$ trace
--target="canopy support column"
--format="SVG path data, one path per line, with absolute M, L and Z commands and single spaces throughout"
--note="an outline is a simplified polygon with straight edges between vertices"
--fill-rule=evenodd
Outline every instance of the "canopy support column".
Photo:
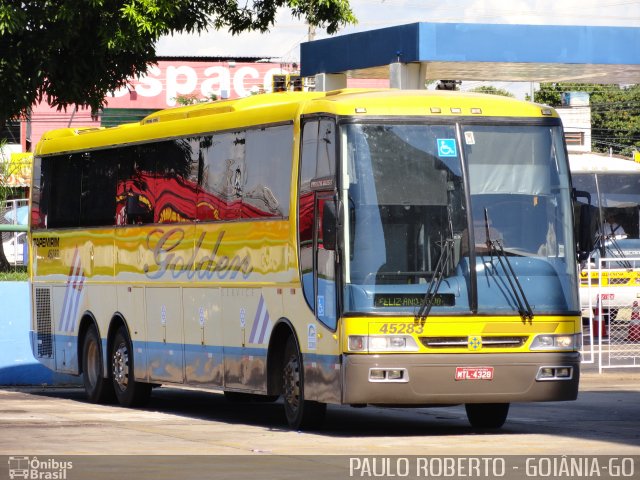
M 426 89 L 426 80 L 427 62 L 423 62 L 403 63 L 397 62 L 389 65 L 390 88 L 407 89 Z
M 315 87 L 316 91 L 328 91 L 342 89 L 347 87 L 347 77 L 345 73 L 333 74 L 322 73 L 315 75 Z

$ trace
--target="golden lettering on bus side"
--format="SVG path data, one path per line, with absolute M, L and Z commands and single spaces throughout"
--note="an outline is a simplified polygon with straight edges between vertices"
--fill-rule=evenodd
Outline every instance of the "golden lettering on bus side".
M 176 254 L 185 238 L 184 231 L 180 228 L 174 228 L 169 230 L 157 229 L 152 230 L 147 237 L 147 246 L 153 253 L 153 259 L 157 270 L 153 271 L 152 265 L 146 264 L 142 268 L 149 279 L 159 279 L 169 272 L 174 279 L 184 275 L 189 281 L 197 275 L 199 280 L 212 279 L 215 274 L 219 279 L 223 279 L 229 274 L 229 279 L 234 279 L 240 272 L 246 280 L 252 271 L 251 260 L 248 254 L 243 257 L 236 255 L 231 258 L 224 255 L 218 255 L 218 251 L 222 243 L 225 231 L 219 233 L 213 248 L 196 262 L 205 239 L 207 232 L 202 232 L 196 243 L 190 258 L 186 259 Z

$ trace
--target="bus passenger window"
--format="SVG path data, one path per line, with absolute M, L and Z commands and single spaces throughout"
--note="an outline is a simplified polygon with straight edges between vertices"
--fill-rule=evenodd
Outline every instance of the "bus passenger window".
M 293 127 L 289 125 L 248 130 L 246 134 L 246 156 L 242 198 L 243 217 L 259 218 L 264 217 L 284 217 L 288 216 L 291 168 L 291 157 L 293 137 Z
M 126 224 L 132 225 L 133 224 L 138 224 L 153 223 L 153 212 L 147 199 L 144 197 L 129 191 L 128 193 L 127 191 L 125 212 Z
M 210 142 L 202 146 L 201 152 L 202 160 L 202 168 L 197 203 L 197 220 L 204 221 L 234 220 L 240 218 L 241 197 L 236 194 L 242 191 L 242 173 L 245 156 L 245 131 L 237 131 L 218 134 L 212 136 Z
M 74 154 L 53 158 L 49 157 L 42 161 L 50 164 L 51 179 L 50 179 L 48 200 L 50 206 L 47 217 L 47 224 L 48 228 L 79 227 L 80 221 L 81 183 L 82 161 L 80 155 Z
M 197 137 L 189 139 L 178 139 L 159 143 L 151 146 L 149 154 L 156 159 L 155 194 L 155 210 L 154 215 L 156 223 L 177 223 L 193 221 L 196 217 L 196 208 L 198 169 L 199 141 Z
M 83 155 L 81 184 L 80 213 L 80 226 L 113 226 L 116 207 L 117 157 L 115 157 L 112 150 L 97 150 Z

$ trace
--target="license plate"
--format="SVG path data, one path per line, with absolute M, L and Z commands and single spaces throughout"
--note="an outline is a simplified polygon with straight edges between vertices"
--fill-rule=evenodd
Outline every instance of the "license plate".
M 494 375 L 494 367 L 456 367 L 455 378 L 456 381 L 465 380 L 492 380 Z

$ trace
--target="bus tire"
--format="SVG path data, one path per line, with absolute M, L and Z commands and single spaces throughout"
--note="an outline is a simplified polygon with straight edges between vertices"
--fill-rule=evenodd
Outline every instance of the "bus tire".
M 132 344 L 125 326 L 121 326 L 117 331 L 114 337 L 111 353 L 111 368 L 113 384 L 116 397 L 120 405 L 127 407 L 134 407 L 146 405 L 150 397 L 152 386 L 151 384 L 136 381 L 134 377 L 134 360 Z
M 492 404 L 465 404 L 466 413 L 469 422 L 473 428 L 486 429 L 494 429 L 501 428 L 505 422 L 509 411 L 509 403 L 494 403 Z
M 95 326 L 91 324 L 84 334 L 82 354 L 83 380 L 84 387 L 88 400 L 93 403 L 112 403 L 115 399 L 115 394 L 113 385 L 109 378 L 104 378 L 104 368 L 101 344 L 101 340 Z
M 307 400 L 304 397 L 304 371 L 301 353 L 298 348 L 294 335 L 290 335 L 286 342 L 283 366 L 283 396 L 285 413 L 288 424 L 291 429 L 298 430 L 309 430 L 319 428 L 323 423 L 326 412 L 326 404 Z

